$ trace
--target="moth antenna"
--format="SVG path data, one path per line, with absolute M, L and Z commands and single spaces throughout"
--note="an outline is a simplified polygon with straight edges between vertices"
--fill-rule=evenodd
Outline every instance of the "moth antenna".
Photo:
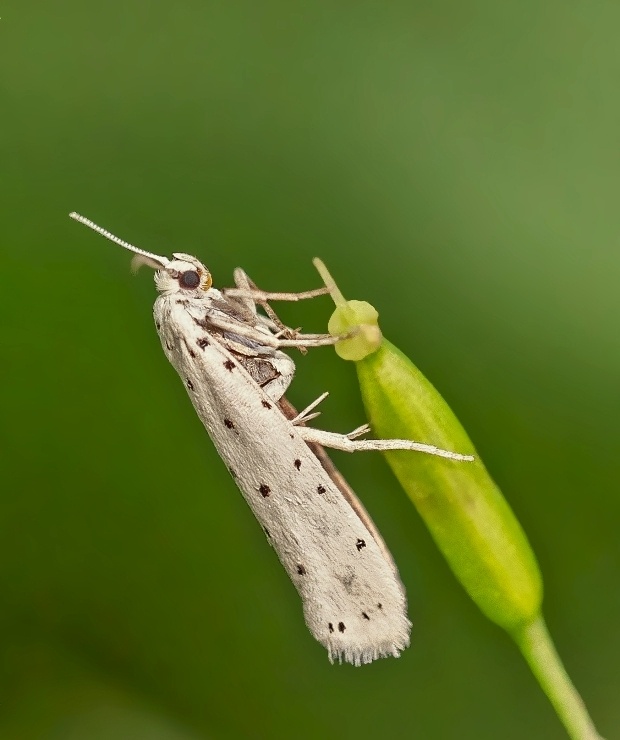
M 135 274 L 139 269 L 141 267 L 145 265 L 150 267 L 156 270 L 160 270 L 162 266 L 161 262 L 155 260 L 140 253 L 137 253 L 132 257 L 131 262 L 131 271 Z
M 70 212 L 69 217 L 78 222 L 88 227 L 97 233 L 116 244 L 144 258 L 143 264 L 147 264 L 157 269 L 165 267 L 170 262 L 167 258 L 160 256 L 137 247 L 118 237 L 95 223 L 91 220 L 75 212 Z

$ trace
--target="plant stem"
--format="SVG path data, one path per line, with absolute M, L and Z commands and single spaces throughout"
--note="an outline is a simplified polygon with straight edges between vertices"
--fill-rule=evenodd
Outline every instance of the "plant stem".
M 542 688 L 550 701 L 572 740 L 602 740 L 595 727 L 580 696 L 576 690 L 564 668 L 547 629 L 544 619 L 542 615 L 512 635 Z

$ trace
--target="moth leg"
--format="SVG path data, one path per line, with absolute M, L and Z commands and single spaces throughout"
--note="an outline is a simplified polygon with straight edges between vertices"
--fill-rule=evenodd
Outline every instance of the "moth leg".
M 275 312 L 263 297 L 264 292 L 259 290 L 256 285 L 242 268 L 235 268 L 233 275 L 236 289 L 226 289 L 223 291 L 227 296 L 240 298 L 250 310 L 258 317 L 260 322 L 274 332 L 283 334 L 286 336 L 294 336 L 295 331 L 286 326 L 279 318 Z M 267 317 L 261 316 L 256 310 L 256 304 L 260 305 L 267 315 Z
M 233 297 L 239 297 L 253 302 L 261 306 L 269 318 L 278 328 L 281 335 L 289 339 L 297 338 L 298 330 L 287 327 L 279 318 L 268 301 L 296 301 L 318 297 L 329 293 L 329 289 L 324 286 L 314 290 L 298 292 L 272 292 L 260 290 L 256 285 L 240 267 L 234 271 L 234 277 L 237 288 L 223 290 L 226 295 Z M 303 351 L 303 345 L 290 345 L 297 346 Z
M 264 348 L 277 349 L 288 347 L 296 347 L 303 351 L 309 347 L 315 347 L 333 345 L 342 339 L 351 337 L 351 333 L 334 337 L 328 334 L 300 334 L 294 339 L 282 339 L 267 331 L 261 331 L 257 328 L 218 316 L 211 316 L 204 321 L 208 328 L 214 329 L 233 335 L 246 338 L 254 342 L 259 350 Z
M 241 289 L 241 294 L 233 297 L 235 297 L 239 300 L 254 314 L 256 314 L 256 304 L 252 297 L 250 297 L 251 289 L 251 281 L 245 272 L 240 268 L 236 268 L 233 273 L 234 282 L 237 289 Z
M 233 288 L 224 289 L 222 292 L 229 296 L 250 299 L 258 303 L 270 301 L 283 301 L 296 302 L 302 300 L 309 299 L 329 294 L 329 289 L 324 286 L 313 290 L 297 292 L 276 292 L 264 291 L 256 287 L 240 267 L 235 270 L 235 282 L 237 272 L 242 273 L 247 278 L 250 288 L 240 286 Z
M 356 332 L 353 331 L 346 334 L 334 336 L 327 334 L 298 334 L 294 339 L 282 339 L 276 338 L 278 348 L 294 347 L 303 348 L 308 348 L 333 345 L 342 340 L 350 338 Z
M 262 346 L 278 349 L 289 347 L 294 347 L 303 350 L 307 348 L 333 345 L 342 340 L 350 337 L 354 334 L 355 330 L 346 334 L 335 336 L 327 334 L 298 334 L 294 339 L 283 339 L 271 333 L 261 331 L 251 326 L 243 325 L 238 322 L 228 321 L 220 317 L 210 316 L 208 320 L 209 325 L 221 331 L 249 338 Z M 285 327 L 289 331 L 293 331 Z
M 331 345 L 350 335 L 335 337 L 325 334 L 300 334 L 298 329 L 293 329 L 285 325 L 270 306 L 269 301 L 277 300 L 286 301 L 297 301 L 316 297 L 330 293 L 326 286 L 316 289 L 297 293 L 271 292 L 260 290 L 244 271 L 240 268 L 235 268 L 234 277 L 236 288 L 222 290 L 225 295 L 243 299 L 270 330 L 274 332 L 279 341 L 277 347 L 296 347 L 304 354 L 307 347 Z M 256 312 L 256 304 L 261 306 L 267 315 L 266 319 Z
M 320 415 L 320 412 L 310 413 L 317 406 L 329 395 L 328 391 L 323 393 L 302 411 L 297 414 L 291 421 L 292 424 L 297 425 L 302 424 Z
M 352 439 L 350 435 L 346 435 L 314 429 L 307 427 L 297 427 L 297 431 L 305 441 L 318 444 L 322 446 L 349 452 L 366 451 L 412 450 L 459 461 L 472 461 L 475 457 L 441 449 L 436 446 L 408 440 L 396 439 L 386 440 L 382 439 L 376 440 L 362 440 Z M 365 427 L 361 427 L 351 433 L 355 437 L 368 431 Z
M 278 337 L 282 332 L 279 326 L 280 321 L 277 323 L 272 320 L 266 316 L 256 312 L 256 319 L 258 324 L 267 328 Z M 288 329 L 286 326 L 284 330 Z
M 271 349 L 276 349 L 280 346 L 281 340 L 276 337 L 270 332 L 261 330 L 247 324 L 243 324 L 235 320 L 229 320 L 220 316 L 208 315 L 205 320 L 206 329 L 214 329 L 235 336 L 247 338 L 256 344 L 256 349 L 260 350 L 267 347 Z
M 364 435 L 370 432 L 371 428 L 369 424 L 364 424 L 350 432 L 346 436 L 351 440 Z

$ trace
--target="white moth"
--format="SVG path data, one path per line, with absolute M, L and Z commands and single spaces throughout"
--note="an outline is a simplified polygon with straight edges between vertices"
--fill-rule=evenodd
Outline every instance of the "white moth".
M 382 657 L 397 656 L 409 643 L 410 628 L 405 591 L 390 553 L 368 514 L 324 452 L 323 446 L 347 451 L 411 449 L 457 460 L 472 458 L 408 440 L 358 440 L 369 429 L 366 425 L 345 436 L 309 428 L 305 423 L 319 414 L 310 413 L 327 394 L 320 397 L 299 415 L 282 396 L 293 378 L 295 367 L 293 360 L 279 349 L 286 347 L 313 347 L 336 342 L 330 335 L 300 334 L 283 326 L 266 302 L 270 300 L 295 300 L 325 294 L 325 288 L 300 294 L 266 293 L 255 289 L 243 271 L 235 270 L 236 289 L 221 292 L 214 288 L 209 270 L 192 255 L 174 253 L 171 260 L 145 251 L 126 243 L 82 216 L 72 213 L 71 217 L 137 255 L 135 261 L 155 268 L 155 283 L 159 294 L 154 306 L 155 324 L 166 356 L 177 371 L 200 418 L 220 455 L 255 515 L 301 597 L 306 624 L 314 637 L 327 648 L 330 660 L 361 665 Z M 268 312 L 266 317 L 256 311 L 256 301 Z

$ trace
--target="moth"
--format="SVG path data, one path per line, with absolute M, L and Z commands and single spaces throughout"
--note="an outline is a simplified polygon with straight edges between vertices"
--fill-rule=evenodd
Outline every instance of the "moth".
M 165 355 L 176 370 L 202 423 L 301 597 L 305 620 L 312 635 L 327 649 L 330 661 L 348 662 L 358 666 L 382 657 L 397 656 L 409 644 L 411 625 L 408 617 L 405 591 L 391 555 L 368 513 L 328 458 L 324 447 L 347 451 L 407 449 L 438 455 L 457 461 L 471 458 L 410 440 L 360 440 L 369 430 L 367 424 L 345 435 L 315 429 L 306 424 L 319 414 L 314 411 L 326 392 L 299 414 L 283 396 L 295 374 L 295 362 L 282 349 L 294 347 L 306 349 L 335 343 L 340 338 L 322 334 L 303 334 L 282 325 L 268 301 L 311 298 L 326 293 L 324 288 L 303 293 L 270 293 L 258 290 L 241 268 L 234 271 L 236 288 L 220 291 L 212 286 L 212 275 L 201 261 L 188 254 L 174 253 L 171 259 L 142 250 L 118 238 L 77 213 L 69 216 L 134 254 L 134 264 L 153 267 L 158 295 L 153 308 L 155 324 Z

